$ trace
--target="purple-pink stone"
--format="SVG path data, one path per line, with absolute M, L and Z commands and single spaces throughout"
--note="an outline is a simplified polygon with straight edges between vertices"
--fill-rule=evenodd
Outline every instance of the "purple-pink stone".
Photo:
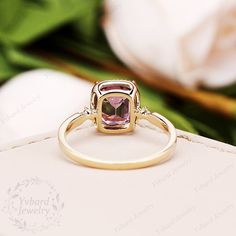
M 125 125 L 129 123 L 130 121 L 130 105 L 129 101 L 126 97 L 120 96 L 113 96 L 115 97 L 110 97 L 106 98 L 103 100 L 102 109 L 102 121 L 104 125 L 110 126 L 121 125 Z M 125 87 L 121 87 L 115 86 L 114 87 L 110 86 L 111 87 L 103 88 L 105 90 L 118 89 L 122 89 Z

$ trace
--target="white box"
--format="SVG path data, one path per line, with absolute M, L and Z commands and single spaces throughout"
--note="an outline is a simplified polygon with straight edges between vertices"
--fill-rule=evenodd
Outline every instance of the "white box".
M 232 146 L 181 131 L 178 131 L 178 142 L 176 152 L 171 160 L 161 165 L 143 169 L 128 171 L 109 171 L 94 169 L 82 166 L 77 166 L 65 159 L 57 143 L 57 139 L 48 135 L 20 141 L 17 148 L 8 147 L 0 152 L 0 236 L 16 236 L 29 235 L 52 236 L 78 235 L 89 236 L 95 235 L 108 236 L 118 235 L 129 236 L 179 235 L 184 236 L 195 235 L 236 236 L 236 148 Z M 91 154 L 104 153 L 104 158 L 114 158 L 112 152 L 123 159 L 125 151 L 130 158 L 137 158 L 154 150 L 156 140 L 151 136 L 154 131 L 140 128 L 133 134 L 112 137 L 96 133 L 93 128 L 83 129 L 77 143 L 83 152 Z

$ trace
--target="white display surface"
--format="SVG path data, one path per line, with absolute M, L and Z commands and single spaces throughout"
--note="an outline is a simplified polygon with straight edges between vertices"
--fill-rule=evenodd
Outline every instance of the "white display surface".
M 235 223 L 236 215 L 236 148 L 228 145 L 183 132 L 178 130 L 178 142 L 176 151 L 172 159 L 164 164 L 144 169 L 128 171 L 106 171 L 75 165 L 64 158 L 55 137 L 36 137 L 32 140 L 22 140 L 18 149 L 8 146 L 6 150 L 0 151 L 0 236 L 17 236 L 28 235 L 51 236 L 79 235 L 88 236 L 96 235 L 107 236 L 119 235 L 126 236 L 154 236 L 159 235 L 168 236 L 177 235 L 236 236 L 236 227 Z M 128 135 L 108 136 L 99 134 L 92 128 L 82 129 L 74 144 L 83 152 L 103 158 L 126 158 L 138 158 L 161 147 L 160 134 L 156 133 L 149 129 L 137 128 L 136 132 Z M 26 141 L 35 143 L 29 145 Z

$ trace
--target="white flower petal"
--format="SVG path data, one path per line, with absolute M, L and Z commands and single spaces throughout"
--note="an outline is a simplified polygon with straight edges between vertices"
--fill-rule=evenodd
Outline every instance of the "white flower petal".
M 186 86 L 194 86 L 202 84 L 212 87 L 228 85 L 236 81 L 236 75 L 235 71 L 231 69 L 233 63 L 228 56 L 228 51 L 234 50 L 236 45 L 236 0 L 211 0 L 207 1 L 199 0 L 124 0 L 106 0 L 107 16 L 105 19 L 104 28 L 108 39 L 112 47 L 118 56 L 130 67 L 136 72 L 144 76 L 147 72 L 156 73 L 156 78 L 160 74 L 171 80 L 176 80 Z M 220 67 L 216 61 L 224 63 Z M 215 82 L 213 78 L 217 78 Z

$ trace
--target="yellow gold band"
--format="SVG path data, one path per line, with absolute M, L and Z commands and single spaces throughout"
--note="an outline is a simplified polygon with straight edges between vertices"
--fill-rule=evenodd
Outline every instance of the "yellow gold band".
M 79 126 L 87 120 L 91 120 L 95 123 L 97 115 L 95 112 L 89 112 L 77 113 L 68 118 L 61 126 L 59 129 L 58 137 L 60 146 L 63 151 L 69 159 L 75 163 L 95 168 L 106 169 L 118 170 L 122 170 L 142 168 L 150 166 L 161 163 L 169 159 L 174 150 L 176 143 L 177 138 L 176 135 L 176 131 L 174 127 L 170 121 L 164 117 L 157 113 L 153 113 L 146 111 L 139 111 L 135 113 L 135 119 L 137 124 L 138 120 L 144 119 L 148 121 L 155 126 L 163 130 L 169 137 L 167 145 L 161 150 L 147 157 L 138 160 L 126 161 L 107 161 L 99 160 L 95 158 L 91 157 L 79 152 L 71 147 L 66 140 L 68 133 Z

